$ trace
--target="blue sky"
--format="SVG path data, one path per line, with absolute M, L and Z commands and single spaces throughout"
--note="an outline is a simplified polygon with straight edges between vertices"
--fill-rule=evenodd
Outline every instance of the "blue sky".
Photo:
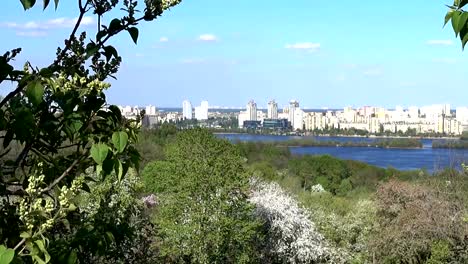
M 132 105 L 180 106 L 185 98 L 197 106 L 201 100 L 208 100 L 210 105 L 243 106 L 252 98 L 264 107 L 269 99 L 276 99 L 281 106 L 291 99 L 298 99 L 302 107 L 314 108 L 371 105 L 387 107 L 449 103 L 455 106 L 467 105 L 468 64 L 467 51 L 463 53 L 459 42 L 455 37 L 450 26 L 443 28 L 443 20 L 449 0 L 415 0 L 370 1 L 343 0 L 337 1 L 321 0 L 271 1 L 261 0 L 183 0 L 182 4 L 173 8 L 156 21 L 141 26 L 138 45 L 133 44 L 127 33 L 113 40 L 123 58 L 123 64 L 108 94 L 109 103 Z M 69 34 L 76 11 L 75 1 L 62 0 L 57 11 L 52 8 L 44 11 L 38 6 L 24 13 L 19 0 L 11 0 L 3 3 L 4 9 L 0 17 L 1 51 L 21 46 L 23 50 L 17 61 L 20 66 L 28 59 L 33 65 L 44 66 L 53 59 L 56 49 Z M 94 35 L 95 19 L 89 16 L 83 29 Z M 0 93 L 5 95 L 11 87 L 2 84 Z M 105 17 L 104 21 L 110 22 L 111 17 Z

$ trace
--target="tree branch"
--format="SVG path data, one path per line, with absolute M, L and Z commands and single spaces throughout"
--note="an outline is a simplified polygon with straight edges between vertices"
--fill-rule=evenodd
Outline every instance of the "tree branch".
M 81 159 L 79 158 L 78 158 L 63 172 L 61 176 L 54 180 L 49 186 L 44 189 L 41 190 L 41 193 L 44 193 L 49 191 L 56 185 L 64 178 L 68 175 L 73 168 L 79 163 Z

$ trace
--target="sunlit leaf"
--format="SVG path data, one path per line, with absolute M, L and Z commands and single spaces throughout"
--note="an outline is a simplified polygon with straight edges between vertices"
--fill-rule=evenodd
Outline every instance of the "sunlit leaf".
M 102 165 L 107 156 L 109 148 L 108 146 L 102 143 L 95 143 L 91 148 L 91 156 L 96 163 L 100 165 Z
M 28 98 L 31 102 L 32 104 L 37 106 L 38 105 L 42 102 L 44 93 L 44 88 L 40 81 L 38 80 L 36 80 L 29 83 L 26 89 L 26 94 Z
M 0 245 L 0 264 L 7 264 L 11 263 L 14 257 L 15 253 L 16 252 L 12 249 L 11 249 L 4 247 L 6 246 Z
M 127 145 L 128 141 L 128 136 L 126 132 L 120 131 L 122 132 L 114 132 L 112 136 L 112 141 L 115 148 L 119 153 L 123 152 L 123 151 Z

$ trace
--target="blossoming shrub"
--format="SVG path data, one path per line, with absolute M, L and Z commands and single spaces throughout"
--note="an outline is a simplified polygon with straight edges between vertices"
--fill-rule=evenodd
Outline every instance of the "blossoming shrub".
M 251 180 L 252 191 L 249 201 L 256 206 L 255 214 L 264 221 L 266 229 L 266 242 L 265 257 L 270 259 L 271 262 L 278 263 L 316 263 L 327 260 L 331 257 L 331 251 L 323 237 L 316 229 L 315 225 L 309 218 L 308 212 L 301 208 L 293 198 L 284 192 L 278 184 L 274 183 L 266 183 L 256 179 Z

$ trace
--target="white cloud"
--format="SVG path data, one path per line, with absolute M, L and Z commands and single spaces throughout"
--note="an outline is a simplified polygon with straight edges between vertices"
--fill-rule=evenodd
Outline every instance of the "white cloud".
M 47 32 L 43 31 L 17 31 L 16 34 L 17 36 L 30 37 L 42 37 L 47 36 Z
M 302 42 L 301 43 L 287 44 L 286 43 L 285 48 L 290 49 L 306 50 L 311 51 L 315 51 L 319 49 L 320 49 L 321 46 L 320 43 Z
M 77 18 L 67 18 L 64 17 L 42 21 L 31 21 L 23 23 L 10 22 L 0 23 L 1 27 L 24 30 L 47 30 L 61 28 L 73 28 L 77 21 Z M 88 26 L 94 24 L 94 17 L 87 16 L 82 18 L 81 25 L 84 26 Z
M 429 45 L 439 45 L 446 46 L 453 45 L 453 41 L 451 40 L 428 40 L 427 43 Z
M 170 40 L 166 37 L 161 37 L 159 40 L 159 42 L 167 42 Z
M 215 41 L 219 39 L 214 35 L 212 34 L 203 34 L 198 37 L 199 42 L 200 41 Z
M 145 54 L 141 53 L 136 53 L 135 56 L 138 57 L 145 57 Z

